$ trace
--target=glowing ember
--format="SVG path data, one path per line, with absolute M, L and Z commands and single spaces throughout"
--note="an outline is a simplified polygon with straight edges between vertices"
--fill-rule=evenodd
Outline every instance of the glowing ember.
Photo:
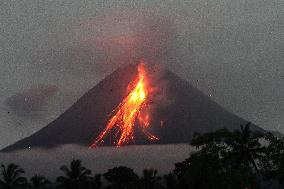
M 113 112 L 114 114 L 109 120 L 107 125 L 104 131 L 100 133 L 100 134 L 93 143 L 90 147 L 95 147 L 99 144 L 103 143 L 106 136 L 111 130 L 115 130 L 117 133 L 115 134 L 116 138 L 118 135 L 119 137 L 115 143 L 118 146 L 129 143 L 132 140 L 134 140 L 134 129 L 136 118 L 139 122 L 140 128 L 147 137 L 152 140 L 158 140 L 158 138 L 146 130 L 150 127 L 149 117 L 149 113 L 142 113 L 141 111 L 146 104 L 146 101 L 149 94 L 149 90 L 147 90 L 146 81 L 146 75 L 144 63 L 140 63 L 138 67 L 138 81 L 136 85 L 133 89 L 128 95 L 117 107 Z

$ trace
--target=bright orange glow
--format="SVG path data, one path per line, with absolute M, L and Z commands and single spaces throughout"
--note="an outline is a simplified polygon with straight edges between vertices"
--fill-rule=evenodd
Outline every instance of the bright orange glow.
M 130 92 L 127 96 L 117 107 L 113 112 L 114 114 L 109 120 L 105 129 L 96 139 L 91 146 L 92 148 L 104 142 L 104 139 L 109 132 L 114 129 L 117 133 L 115 135 L 116 137 L 119 136 L 117 140 L 114 143 L 115 145 L 120 146 L 128 143 L 134 139 L 134 128 L 136 119 L 138 119 L 140 128 L 147 137 L 152 140 L 158 140 L 158 138 L 146 130 L 150 126 L 149 118 L 149 114 L 146 112 L 145 117 L 141 115 L 141 111 L 145 105 L 147 98 L 149 94 L 149 90 L 147 90 L 146 77 L 145 66 L 142 62 L 138 66 L 138 81 L 134 88 Z

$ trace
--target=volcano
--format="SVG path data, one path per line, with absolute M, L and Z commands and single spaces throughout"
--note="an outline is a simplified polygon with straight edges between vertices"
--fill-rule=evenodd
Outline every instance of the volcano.
M 217 129 L 225 127 L 230 130 L 239 129 L 240 124 L 244 124 L 248 122 L 223 108 L 203 93 L 186 81 L 182 79 L 172 72 L 165 70 L 155 84 L 157 88 L 161 88 L 160 93 L 166 98 L 165 103 L 158 103 L 152 102 L 154 106 L 151 116 L 151 123 L 150 132 L 159 138 L 158 140 L 148 140 L 141 130 L 135 129 L 133 141 L 128 144 L 161 144 L 188 143 L 195 132 L 203 133 L 213 131 Z M 94 140 L 105 128 L 110 118 L 110 114 L 123 100 L 128 94 L 126 90 L 131 82 L 138 76 L 137 65 L 129 65 L 124 67 L 119 68 L 111 74 L 104 78 L 100 83 L 90 90 L 60 116 L 55 120 L 42 129 L 30 136 L 19 141 L 14 144 L 3 149 L 3 152 L 36 147 L 43 148 L 50 148 L 65 144 L 74 144 L 83 145 L 87 147 L 91 145 Z M 104 140 L 103 145 L 114 145 L 114 140 L 111 133 Z M 262 129 L 252 124 L 252 129 L 257 130 L 262 130 Z M 138 124 L 136 119 L 134 125 Z

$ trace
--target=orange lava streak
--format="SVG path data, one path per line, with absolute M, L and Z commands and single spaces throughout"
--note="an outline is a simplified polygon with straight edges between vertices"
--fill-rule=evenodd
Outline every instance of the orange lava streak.
M 149 117 L 146 119 L 141 118 L 140 113 L 141 110 L 145 105 L 146 100 L 149 94 L 146 88 L 145 75 L 144 64 L 139 64 L 138 69 L 139 79 L 135 87 L 121 103 L 117 107 L 114 111 L 115 114 L 111 117 L 105 129 L 96 139 L 90 147 L 96 147 L 98 144 L 103 143 L 103 140 L 108 133 L 115 128 L 119 130 L 117 134 L 121 134 L 120 135 L 119 139 L 114 143 L 118 146 L 125 144 L 134 139 L 134 127 L 136 119 L 138 118 L 140 125 L 142 130 L 149 139 L 154 140 L 159 139 L 145 130 L 149 127 Z

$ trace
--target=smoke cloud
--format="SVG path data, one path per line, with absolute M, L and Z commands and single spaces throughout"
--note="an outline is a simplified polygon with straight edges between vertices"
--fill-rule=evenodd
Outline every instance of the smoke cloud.
M 118 10 L 109 9 L 93 18 L 82 21 L 74 27 L 75 35 L 78 41 L 78 48 L 90 56 L 89 58 L 95 61 L 98 69 L 102 71 L 116 68 L 128 64 L 136 64 L 139 60 L 144 59 L 146 64 L 162 64 L 167 61 L 169 53 L 168 51 L 175 33 L 172 19 L 166 15 L 148 11 L 142 11 L 138 12 L 134 11 Z
M 5 105 L 9 107 L 9 108 L 15 115 L 23 117 L 27 117 L 42 116 L 42 112 L 44 111 L 44 107 L 48 102 L 48 100 L 54 96 L 58 90 L 57 86 L 51 85 L 35 85 L 37 86 L 33 86 L 29 89 L 19 93 L 17 93 L 11 96 L 4 101 Z

